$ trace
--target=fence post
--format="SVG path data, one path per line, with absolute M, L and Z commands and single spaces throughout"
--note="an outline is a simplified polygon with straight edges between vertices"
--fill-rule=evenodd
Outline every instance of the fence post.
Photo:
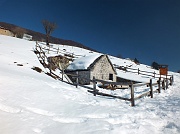
M 62 69 L 62 80 L 63 82 L 64 73 L 64 69 Z
M 168 83 L 169 85 L 168 79 L 167 77 L 166 80 L 166 89 L 168 89 Z
M 134 95 L 134 87 L 132 82 L 130 86 L 131 88 L 131 106 L 135 106 Z
M 94 75 L 93 77 L 93 84 L 94 96 L 96 96 L 96 83 Z
M 170 77 L 170 85 L 172 85 L 172 77 Z
M 138 67 L 138 76 L 140 73 L 140 71 Z
M 150 87 L 150 93 L 152 99 L 153 97 L 153 90 L 152 83 L 152 79 L 150 79 L 150 85 L 149 83 Z
M 173 74 L 170 78 L 170 85 L 173 85 L 173 80 L 174 82 Z
M 37 48 L 37 44 L 38 44 L 36 40 L 36 50 Z
M 163 79 L 162 83 L 162 87 L 165 91 L 165 80 Z
M 161 93 L 161 83 L 160 85 L 161 81 L 161 78 L 159 78 L 158 83 L 158 92 Z
M 172 74 L 172 84 L 174 81 L 174 76 Z
M 154 77 L 155 79 L 155 74 L 156 74 L 154 70 Z
M 78 87 L 79 83 L 79 74 L 77 70 L 76 72 L 76 89 Z
M 58 45 L 57 55 L 59 52 L 59 47 Z
M 50 43 L 49 46 L 48 53 L 49 55 L 50 49 Z

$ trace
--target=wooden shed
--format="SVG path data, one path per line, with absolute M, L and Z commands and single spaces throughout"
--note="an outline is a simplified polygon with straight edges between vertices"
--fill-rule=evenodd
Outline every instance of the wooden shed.
M 101 55 L 97 54 L 99 55 L 91 55 L 79 58 L 75 60 L 70 64 L 66 70 L 67 73 L 69 73 L 73 74 L 78 73 L 79 79 L 79 83 L 82 84 L 90 84 L 90 80 L 92 80 L 94 76 L 97 79 L 104 80 L 108 80 L 116 82 L 116 72 L 108 56 L 106 55 Z M 75 81 L 75 78 L 74 78 L 69 75 L 69 77 L 73 80 L 71 81 Z

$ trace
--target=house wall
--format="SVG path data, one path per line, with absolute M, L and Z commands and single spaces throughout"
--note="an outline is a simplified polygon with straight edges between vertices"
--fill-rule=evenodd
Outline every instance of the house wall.
M 5 28 L 0 28 L 0 34 L 10 36 L 14 36 L 14 34 L 8 30 L 4 29 Z
M 98 59 L 91 65 L 90 66 L 88 69 L 84 70 L 77 70 L 71 71 L 66 70 L 66 73 L 75 74 L 77 73 L 75 72 L 78 72 L 79 78 L 79 84 L 90 84 L 90 80 L 94 79 L 93 78 L 93 76 L 97 79 L 104 80 L 108 81 L 110 77 L 110 73 L 113 79 L 113 82 L 116 82 L 116 73 L 113 68 L 109 60 L 106 55 L 104 55 L 102 56 Z M 74 76 L 74 78 L 69 75 L 69 76 L 74 83 L 76 83 L 76 79 Z
M 71 71 L 66 70 L 65 73 L 67 73 L 68 77 L 70 78 L 73 83 L 76 83 L 76 77 L 75 77 L 77 74 L 78 71 L 79 80 L 79 84 L 85 85 L 88 84 L 86 85 L 90 84 L 90 71 L 89 70 L 85 70 Z
M 103 56 L 98 60 L 94 66 L 91 71 L 90 78 L 93 79 L 93 75 L 96 79 L 105 80 L 109 80 L 109 74 L 113 74 L 113 81 L 116 82 L 116 74 L 113 69 L 109 61 L 106 56 L 105 54 L 104 56 Z
M 90 71 L 86 70 L 84 71 L 80 71 L 78 72 L 79 78 L 79 83 L 85 85 L 91 84 L 90 83 Z

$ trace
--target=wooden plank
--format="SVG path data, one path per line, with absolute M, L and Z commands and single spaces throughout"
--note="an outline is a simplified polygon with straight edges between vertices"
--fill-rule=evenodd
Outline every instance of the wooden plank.
M 93 77 L 93 86 L 94 96 L 96 96 L 96 83 L 94 75 Z
M 127 67 L 124 67 L 124 68 L 132 70 L 139 70 L 137 69 Z
M 78 87 L 79 83 L 79 79 L 80 78 L 76 77 L 76 89 Z M 76 70 L 76 75 L 79 76 L 78 70 L 77 72 Z
M 152 75 L 148 74 L 140 73 L 142 75 L 154 77 L 153 73 Z
M 152 72 L 140 70 L 140 72 L 142 72 L 154 74 L 154 72 Z
M 150 83 L 136 83 L 138 84 L 133 84 L 134 87 L 145 86 L 149 84 Z
M 77 76 L 79 75 L 70 73 L 66 73 L 64 74 L 69 75 L 75 77 L 79 77 Z
M 150 79 L 150 85 L 149 83 L 150 87 L 150 93 L 152 99 L 153 97 L 153 88 L 152 83 L 152 79 Z
M 95 80 L 96 82 L 100 82 L 106 84 L 119 85 L 130 85 L 132 83 L 130 82 L 115 82 L 107 81 L 96 79 Z
M 144 93 L 139 96 L 134 98 L 134 100 L 136 100 L 142 98 L 142 97 L 150 95 L 150 91 L 149 91 L 145 93 Z
M 152 86 L 154 86 L 158 85 L 158 83 L 153 83 Z
M 170 80 L 166 79 L 166 89 L 168 89 L 169 81 Z
M 161 78 L 159 78 L 158 83 L 158 90 L 160 94 L 161 92 Z
M 166 90 L 165 89 L 165 80 L 163 78 L 162 85 L 162 89 Z
M 148 92 L 146 92 L 137 97 L 133 98 L 136 100 L 140 99 L 141 98 L 147 96 L 151 96 L 149 95 L 151 94 L 149 90 Z M 157 88 L 154 92 L 153 90 L 153 93 L 158 93 L 159 92 Z
M 131 106 L 135 106 L 134 93 L 134 85 L 132 83 L 130 87 L 131 87 Z
M 154 93 L 159 93 L 159 90 L 157 89 L 152 92 Z
M 100 95 L 110 97 L 124 100 L 131 101 L 131 99 L 125 98 L 118 96 L 116 96 L 104 93 L 96 91 L 96 95 Z M 94 94 L 94 91 L 90 90 L 87 91 Z
M 84 85 L 78 85 L 85 88 L 90 89 L 90 91 L 91 91 L 95 90 L 91 87 Z M 96 89 L 96 92 L 100 91 Z

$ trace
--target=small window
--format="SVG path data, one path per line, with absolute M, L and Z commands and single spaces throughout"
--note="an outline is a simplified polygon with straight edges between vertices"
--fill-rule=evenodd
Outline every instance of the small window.
M 109 80 L 112 80 L 113 82 L 113 74 L 109 74 Z

